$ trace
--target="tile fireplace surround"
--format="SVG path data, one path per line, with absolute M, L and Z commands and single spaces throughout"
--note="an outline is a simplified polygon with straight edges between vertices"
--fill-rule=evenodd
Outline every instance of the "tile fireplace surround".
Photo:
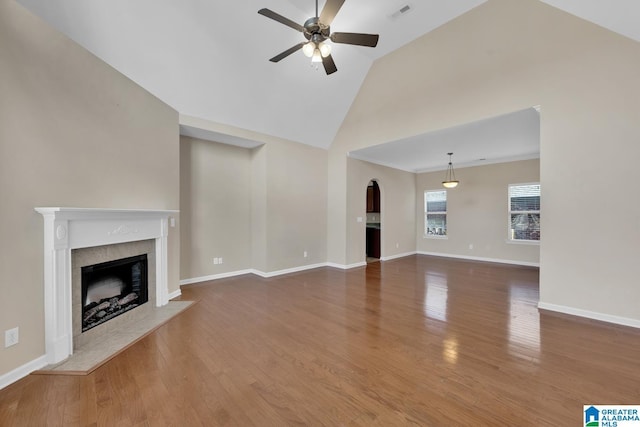
M 157 308 L 168 304 L 167 253 L 168 218 L 178 213 L 178 210 L 131 210 L 84 208 L 40 207 L 34 209 L 44 217 L 44 282 L 45 350 L 47 363 L 56 364 L 68 358 L 73 352 L 72 286 L 71 251 L 75 249 L 154 239 L 155 243 L 155 273 L 156 281 L 155 301 Z

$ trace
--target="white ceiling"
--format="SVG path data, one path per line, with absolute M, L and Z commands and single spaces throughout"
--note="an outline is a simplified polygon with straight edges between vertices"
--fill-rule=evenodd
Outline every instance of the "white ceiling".
M 640 42 L 640 1 L 636 0 L 541 0 L 543 2 L 601 26 L 615 32 Z
M 334 44 L 332 54 L 339 71 L 327 77 L 322 67 L 316 71 L 301 51 L 275 63 L 268 62 L 270 58 L 304 40 L 301 33 L 256 13 L 266 7 L 300 24 L 315 14 L 315 2 L 311 0 L 238 0 L 233 1 L 199 0 L 18 0 L 24 5 L 58 29 L 184 115 L 207 120 L 328 149 L 332 142 L 373 61 L 377 58 L 409 42 L 485 1 L 481 0 L 378 0 L 347 0 L 332 24 L 332 31 L 380 33 L 380 40 L 377 48 Z M 391 15 L 406 4 L 411 4 L 411 11 L 394 20 Z M 320 1 L 320 10 L 326 1 Z
M 237 128 L 324 148 L 330 146 L 373 61 L 481 4 L 487 0 L 347 0 L 332 24 L 332 31 L 380 33 L 380 40 L 377 48 L 334 44 L 332 53 L 339 71 L 329 76 L 311 67 L 309 59 L 299 51 L 276 64 L 267 60 L 303 40 L 302 35 L 294 30 L 256 13 L 261 8 L 268 8 L 301 24 L 314 13 L 314 0 L 135 0 L 17 0 L 22 4 L 90 51 L 194 122 L 211 122 L 210 128 Z M 640 0 L 542 0 L 549 4 L 640 41 Z M 181 126 L 182 133 L 248 147 L 256 145 L 253 141 L 224 135 L 191 126 Z M 454 155 L 454 163 L 462 163 L 476 156 L 491 156 L 492 151 L 503 158 L 511 156 L 488 148 L 485 154 L 466 155 L 460 151 Z M 442 163 L 449 148 L 439 147 L 436 136 L 426 136 L 434 145 L 433 157 Z M 405 164 L 402 169 L 429 169 L 436 165 Z M 391 16 L 406 4 L 412 9 L 396 19 Z M 444 132 L 448 139 L 455 139 L 450 132 Z M 321 10 L 326 0 L 319 0 Z M 455 128 L 464 132 L 466 127 Z
M 423 172 L 446 169 L 448 162 L 447 153 L 453 152 L 452 161 L 455 168 L 527 159 L 539 158 L 539 141 L 540 131 L 538 110 L 534 108 L 524 110 L 454 127 L 431 132 L 350 152 L 350 157 L 410 172 Z

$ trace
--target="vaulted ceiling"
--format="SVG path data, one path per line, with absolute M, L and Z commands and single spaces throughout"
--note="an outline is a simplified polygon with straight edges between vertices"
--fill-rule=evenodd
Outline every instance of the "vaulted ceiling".
M 480 5 L 488 0 L 380 0 L 346 0 L 331 27 L 332 31 L 374 33 L 381 34 L 378 48 L 333 44 L 332 55 L 339 70 L 327 76 L 321 66 L 317 70 L 300 51 L 276 63 L 268 62 L 269 58 L 304 40 L 299 32 L 258 14 L 259 9 L 268 8 L 300 24 L 315 14 L 314 0 L 245 0 L 241 1 L 189 0 L 172 1 L 166 0 L 17 0 L 23 5 L 185 116 L 212 123 L 239 128 L 323 148 L 330 146 L 368 71 L 375 60 Z M 640 41 L 640 1 L 631 0 L 541 0 L 546 3 Z M 326 1 L 322 0 L 318 3 L 321 10 Z M 407 6 L 407 13 L 398 12 Z

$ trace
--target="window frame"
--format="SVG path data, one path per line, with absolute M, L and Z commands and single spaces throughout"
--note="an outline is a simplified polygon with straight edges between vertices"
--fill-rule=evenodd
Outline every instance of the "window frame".
M 539 197 L 541 198 L 541 189 L 540 182 L 529 182 L 525 183 L 520 183 L 508 184 L 507 189 L 507 243 L 530 245 L 539 245 L 541 240 L 541 230 L 540 233 L 539 239 L 535 240 L 527 239 L 516 239 L 512 231 L 512 214 L 537 214 L 539 219 L 541 216 L 541 202 L 540 205 L 540 209 L 536 210 L 515 211 L 511 209 L 511 188 L 516 187 L 531 186 L 538 185 L 540 193 Z
M 447 190 L 441 189 L 435 190 L 424 190 L 424 202 L 423 206 L 424 214 L 423 237 L 431 239 L 448 239 L 448 224 L 447 220 L 448 204 L 448 194 Z M 431 234 L 428 233 L 428 215 L 432 215 L 436 214 L 440 215 L 444 215 L 445 219 L 445 235 Z M 444 211 L 440 211 L 428 212 L 428 205 L 427 194 L 429 193 L 444 193 L 445 197 L 445 206 L 447 207 Z

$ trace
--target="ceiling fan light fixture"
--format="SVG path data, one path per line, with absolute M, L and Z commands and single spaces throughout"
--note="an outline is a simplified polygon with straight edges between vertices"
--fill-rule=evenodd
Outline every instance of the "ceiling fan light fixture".
M 318 0 L 315 0 L 315 16 L 309 18 L 301 25 L 269 9 L 265 8 L 258 10 L 259 14 L 282 24 L 301 33 L 307 39 L 274 56 L 269 61 L 276 63 L 302 49 L 306 56 L 311 58 L 312 65 L 318 70 L 320 62 L 328 76 L 338 71 L 331 54 L 333 43 L 359 46 L 376 47 L 380 35 L 363 33 L 337 32 L 331 33 L 330 27 L 336 15 L 344 4 L 346 0 L 326 0 L 320 13 L 318 7 Z
M 322 63 L 322 57 L 321 53 L 319 49 L 315 49 L 311 60 L 312 63 Z
M 316 46 L 314 42 L 310 41 L 309 42 L 305 44 L 302 48 L 304 55 L 310 58 L 313 56 L 315 49 L 316 51 Z
M 321 55 L 323 58 L 326 57 L 331 54 L 331 45 L 325 41 L 323 41 L 318 45 L 318 49 L 320 50 Z

